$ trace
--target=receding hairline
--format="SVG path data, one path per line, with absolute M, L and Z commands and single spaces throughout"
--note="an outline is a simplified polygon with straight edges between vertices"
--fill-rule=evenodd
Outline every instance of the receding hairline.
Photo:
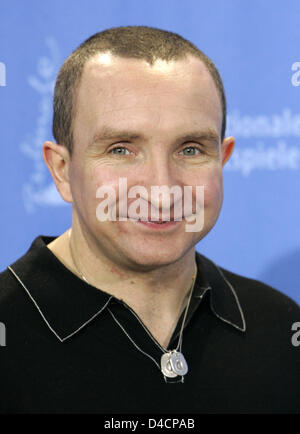
M 179 57 L 170 59 L 157 58 L 150 62 L 148 59 L 124 56 L 114 53 L 108 49 L 105 50 L 100 50 L 98 52 L 87 58 L 82 66 L 82 71 L 80 75 L 79 80 L 81 80 L 85 71 L 89 65 L 96 64 L 100 66 L 103 65 L 103 68 L 109 67 L 112 62 L 111 61 L 118 59 L 126 61 L 133 64 L 140 64 L 144 63 L 145 65 L 149 66 L 149 70 L 154 70 L 157 68 L 159 72 L 163 71 L 164 65 L 175 64 L 181 62 L 194 60 L 199 63 L 207 73 L 214 85 L 219 95 L 218 88 L 212 75 L 204 60 L 192 53 L 185 53 Z
M 78 107 L 78 99 L 79 89 L 84 79 L 87 72 L 88 67 L 94 64 L 101 67 L 101 63 L 95 62 L 99 56 L 107 56 L 107 63 L 105 63 L 105 59 L 103 59 L 103 68 L 109 67 L 109 56 L 112 60 L 117 59 L 121 59 L 125 61 L 132 61 L 132 64 L 137 63 L 143 63 L 149 66 L 152 70 L 160 63 L 170 64 L 184 61 L 185 60 L 195 60 L 199 62 L 203 68 L 212 84 L 216 92 L 220 106 L 221 113 L 223 111 L 223 107 L 222 100 L 221 96 L 214 79 L 212 75 L 204 61 L 200 58 L 192 53 L 186 53 L 179 58 L 166 60 L 167 59 L 157 58 L 152 63 L 145 59 L 125 56 L 121 56 L 112 52 L 111 50 L 107 49 L 105 50 L 101 50 L 90 57 L 86 59 L 82 67 L 81 73 L 74 88 L 74 92 L 73 99 L 74 103 L 73 110 L 72 123 L 74 121 Z M 200 69 L 198 73 L 201 73 Z
M 174 63 L 182 61 L 191 58 L 195 60 L 200 62 L 203 67 L 203 71 L 205 71 L 216 91 L 216 94 L 219 102 L 220 108 L 221 113 L 222 111 L 222 101 L 215 82 L 211 75 L 211 74 L 206 65 L 202 60 L 192 54 L 188 53 L 184 56 L 182 58 L 165 60 L 160 58 L 156 59 L 154 62 L 150 63 L 145 59 L 135 58 L 124 56 L 120 56 L 116 54 L 110 52 L 110 50 L 102 50 L 87 59 L 83 66 L 82 72 L 79 79 L 77 84 L 75 93 L 73 98 L 74 98 L 73 116 L 72 123 L 73 140 L 75 140 L 74 133 L 74 129 L 76 114 L 79 106 L 78 101 L 79 89 L 84 79 L 88 79 L 85 76 L 88 67 L 95 62 L 95 65 L 101 67 L 101 64 L 97 64 L 95 61 L 99 56 L 108 54 L 114 59 L 121 59 L 127 61 L 132 61 L 138 63 L 143 63 L 149 65 L 150 68 L 154 68 L 156 63 L 163 62 L 168 63 Z M 215 142 L 219 141 L 221 137 L 221 131 L 220 135 L 216 132 L 212 132 L 209 128 L 204 134 L 202 133 L 198 135 Z M 113 129 L 113 131 L 108 127 L 103 126 L 103 130 L 99 135 L 97 132 L 96 136 L 104 138 L 106 135 L 110 135 L 114 138 L 118 137 Z M 186 140 L 190 137 L 195 138 L 197 134 L 193 134 L 195 133 L 186 136 Z M 103 66 L 103 68 L 110 67 L 109 62 Z M 125 137 L 125 132 L 124 132 L 118 136 L 120 138 L 121 136 Z M 93 143 L 95 139 L 94 137 Z
M 109 52 L 116 57 L 126 59 L 134 59 L 147 62 L 150 66 L 159 61 L 178 61 L 183 60 L 190 56 L 201 61 L 213 80 L 221 103 L 222 117 L 221 139 L 225 137 L 226 121 L 226 99 L 224 87 L 218 70 L 211 59 L 193 43 L 180 35 L 166 30 L 145 26 L 122 26 L 105 30 L 94 34 L 79 45 L 64 62 L 58 74 L 55 86 L 53 102 L 53 117 L 52 132 L 56 141 L 66 146 L 72 155 L 73 143 L 73 119 L 75 118 L 78 89 L 82 76 L 84 67 L 89 60 L 102 53 Z

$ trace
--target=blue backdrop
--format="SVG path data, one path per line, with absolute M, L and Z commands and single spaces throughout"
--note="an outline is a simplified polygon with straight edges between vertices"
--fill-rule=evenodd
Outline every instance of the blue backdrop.
M 300 2 L 296 0 L 283 1 L 267 0 L 185 0 L 53 0 L 46 2 L 31 0 L 6 2 L 2 0 L 0 6 L 0 122 L 1 153 L 0 166 L 1 198 L 1 234 L 0 267 L 1 271 L 27 250 L 32 240 L 38 235 L 59 235 L 71 225 L 71 207 L 60 200 L 42 159 L 42 143 L 51 137 L 53 83 L 59 67 L 72 50 L 93 33 L 118 25 L 148 25 L 176 32 L 190 40 L 211 57 L 219 69 L 224 81 L 228 102 L 228 135 L 236 136 L 236 150 L 224 170 L 225 197 L 222 212 L 216 225 L 206 238 L 198 244 L 197 249 L 220 265 L 234 272 L 264 281 L 300 302 L 300 233 L 299 228 L 300 206 L 299 198 L 300 140 L 300 25 Z

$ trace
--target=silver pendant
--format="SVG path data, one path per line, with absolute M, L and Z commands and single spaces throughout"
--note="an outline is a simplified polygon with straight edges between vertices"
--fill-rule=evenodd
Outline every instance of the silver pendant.
M 161 360 L 161 370 L 162 372 L 166 377 L 173 378 L 179 375 L 183 376 L 188 372 L 188 368 L 187 363 L 182 353 L 175 351 L 170 351 L 172 352 L 165 353 L 162 355 Z

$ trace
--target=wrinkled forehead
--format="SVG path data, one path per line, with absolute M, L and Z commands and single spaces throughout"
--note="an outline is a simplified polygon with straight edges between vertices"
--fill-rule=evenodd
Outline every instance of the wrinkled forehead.
M 130 58 L 124 58 L 114 55 L 109 52 L 103 53 L 99 53 L 87 61 L 84 67 L 80 84 L 78 89 L 81 94 L 85 92 L 97 90 L 105 92 L 105 86 L 111 87 L 114 85 L 119 88 L 122 84 L 126 90 L 131 86 L 134 91 L 139 86 L 144 86 L 145 90 L 154 86 L 162 88 L 173 85 L 179 91 L 184 89 L 193 91 L 191 92 L 197 95 L 198 90 L 204 90 L 217 100 L 220 104 L 216 85 L 211 75 L 206 66 L 199 58 L 189 55 L 182 59 L 169 61 L 158 59 L 151 65 L 145 60 Z
M 89 60 L 85 65 L 78 89 L 76 105 L 76 124 L 89 123 L 98 124 L 100 118 L 108 120 L 110 116 L 122 118 L 126 117 L 131 118 L 139 113 L 146 117 L 148 112 L 155 111 L 160 120 L 168 115 L 179 118 L 188 116 L 195 119 L 201 116 L 215 121 L 218 130 L 221 130 L 222 114 L 221 101 L 214 81 L 204 63 L 199 59 L 193 56 L 189 56 L 185 59 L 173 61 L 157 60 L 151 65 L 145 60 L 121 58 L 108 53 L 100 53 Z

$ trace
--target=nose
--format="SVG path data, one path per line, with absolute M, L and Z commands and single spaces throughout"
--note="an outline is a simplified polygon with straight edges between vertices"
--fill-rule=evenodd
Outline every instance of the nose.
M 182 201 L 182 183 L 180 180 L 180 174 L 174 163 L 172 156 L 166 149 L 163 149 L 159 152 L 153 152 L 145 164 L 143 176 L 144 180 L 144 184 L 147 189 L 152 208 L 154 206 L 153 213 L 157 215 L 161 213 L 162 217 L 169 216 L 169 211 L 173 216 L 174 212 L 174 205 Z M 177 209 L 177 213 L 181 213 Z
M 170 187 L 174 185 L 178 185 L 179 180 L 177 175 L 176 170 L 172 161 L 172 157 L 169 155 L 167 151 L 163 150 L 160 152 L 152 153 L 148 160 L 146 164 L 145 171 L 147 185 L 148 187 L 155 186 L 166 186 Z

